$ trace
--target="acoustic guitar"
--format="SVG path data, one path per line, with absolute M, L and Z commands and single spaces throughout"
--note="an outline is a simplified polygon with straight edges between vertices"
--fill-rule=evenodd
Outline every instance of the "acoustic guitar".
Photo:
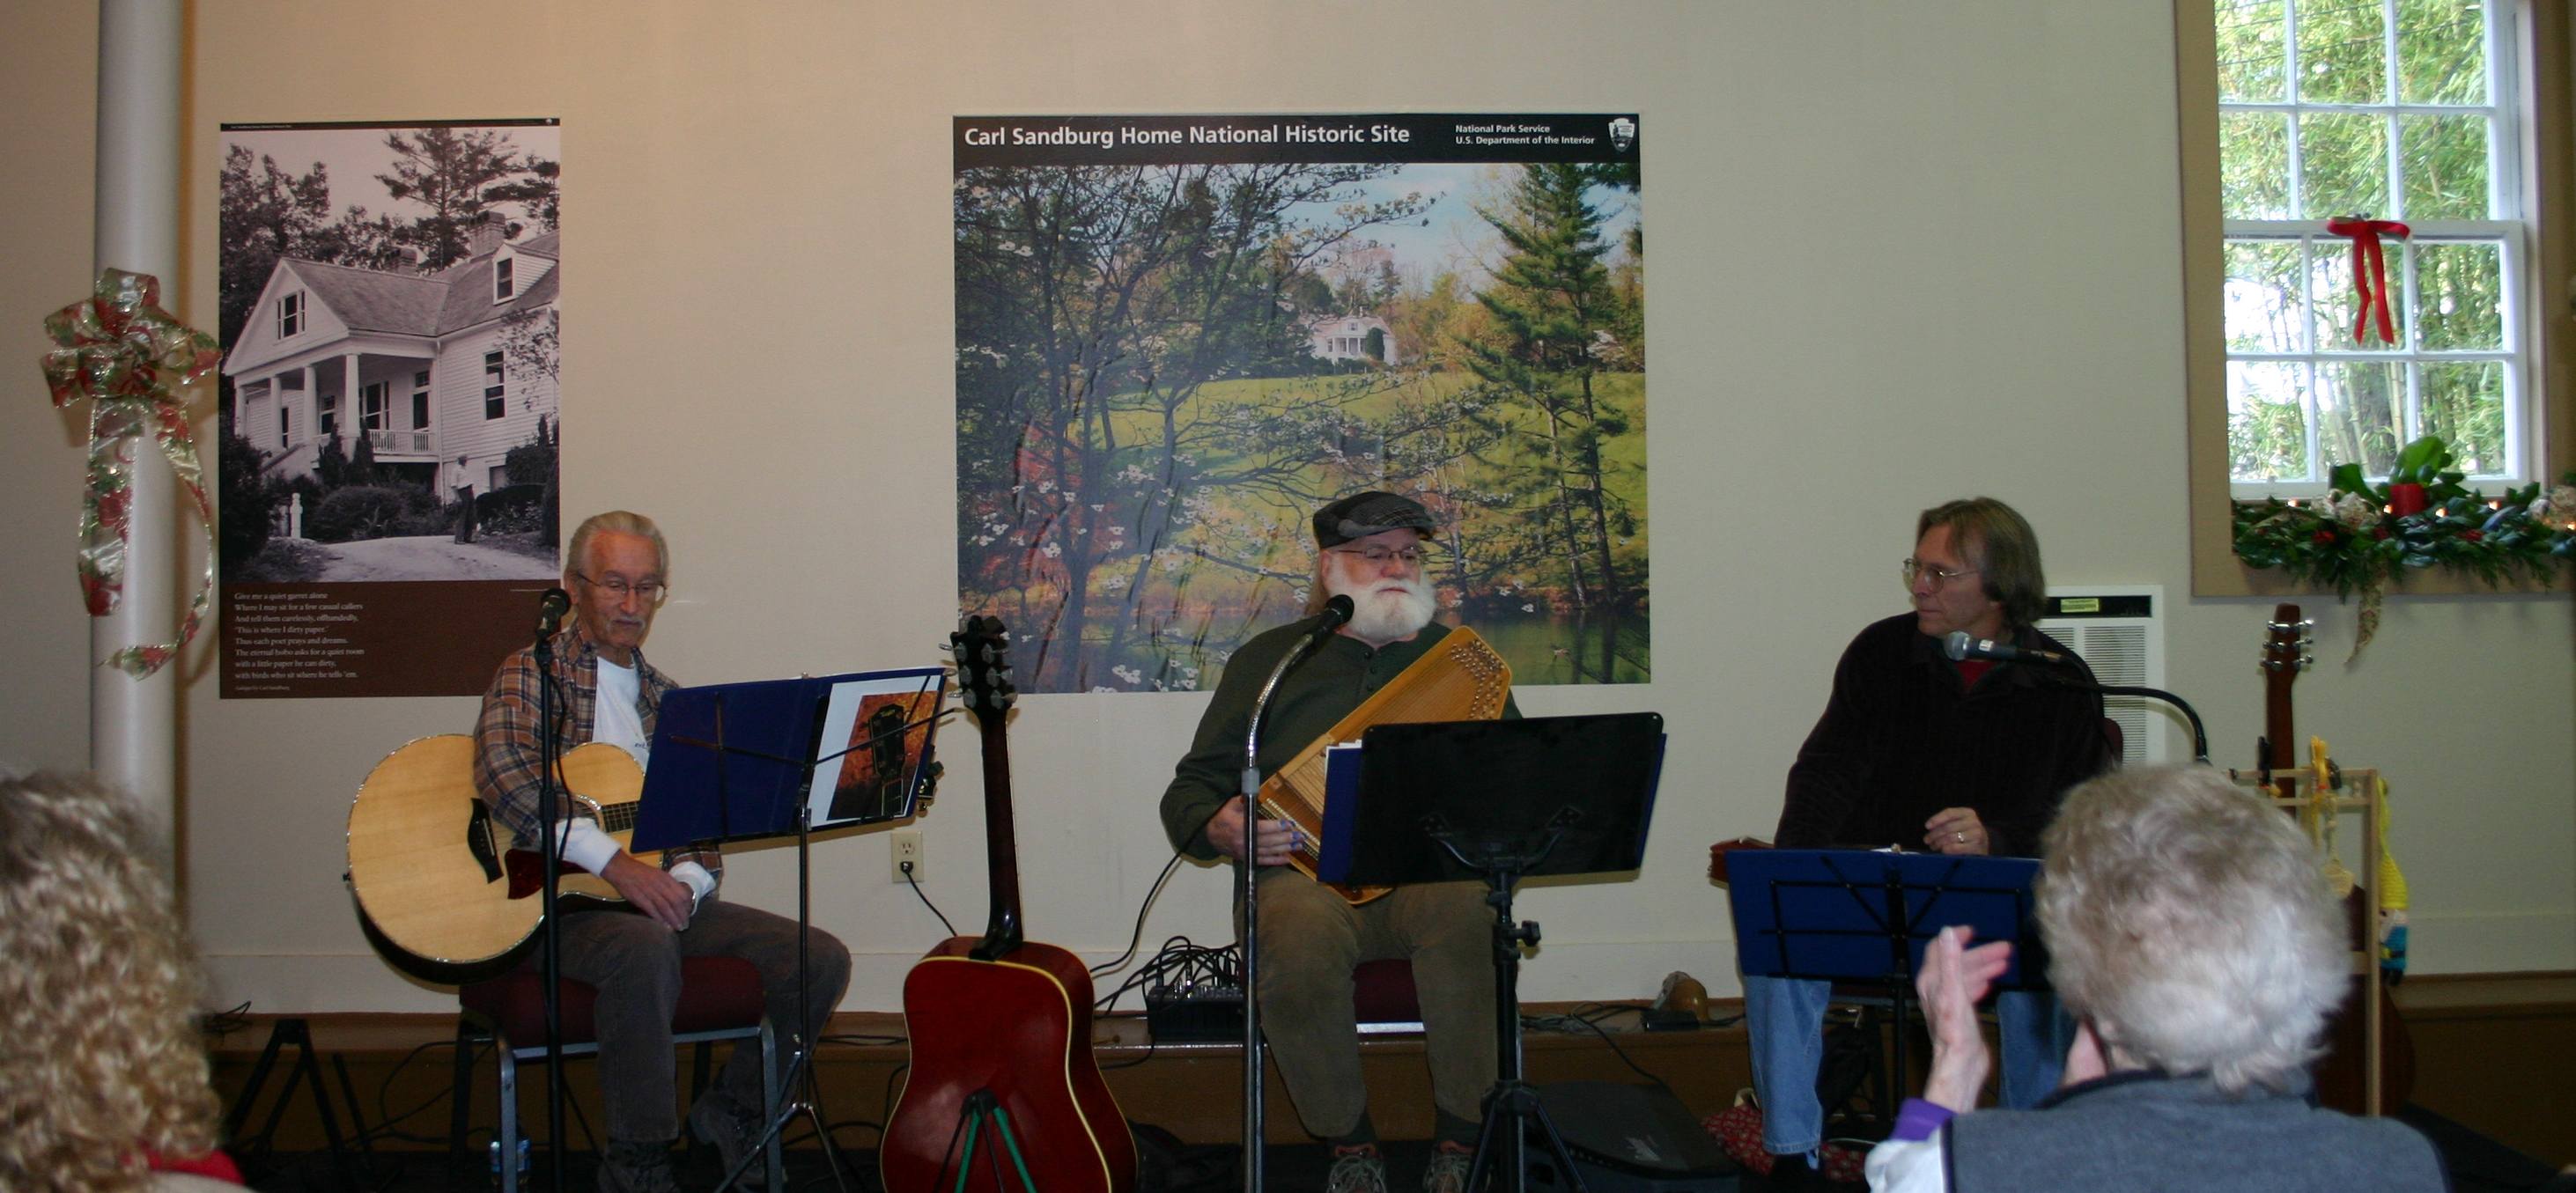
M 1004 661 L 1008 644 L 999 618 L 971 616 L 951 639 L 962 703 L 977 717 L 984 763 L 990 898 L 989 922 L 984 935 L 951 937 L 914 965 L 903 986 L 910 1074 L 884 1129 L 880 1152 L 881 1186 L 891 1193 L 1128 1193 L 1136 1183 L 1135 1143 L 1098 1067 L 1091 1048 L 1092 984 L 1084 962 L 1063 948 L 1025 940 L 1017 881 L 1006 723 L 1015 696 Z
M 2366 912 L 2364 893 L 2356 886 L 2344 899 L 2352 949 L 2371 961 L 2353 979 L 2351 995 L 2328 1022 L 2326 1051 L 2313 1068 L 2318 1098 L 2321 1103 L 2354 1114 L 2389 1114 L 2409 1100 L 2414 1070 L 2413 1044 L 2394 1001 L 2379 978 L 2375 926 Z M 2299 605 L 2282 602 L 2268 625 L 2262 663 L 2266 680 L 2266 732 L 2260 743 L 2263 766 L 2282 797 L 2296 795 L 2294 776 L 2309 767 L 2296 756 L 2292 689 L 2300 673 L 2313 661 Z M 2369 1099 L 2366 1063 L 2371 1003 L 2376 1002 L 2381 1071 L 2380 1096 L 2375 1104 Z M 2322 798 L 2331 794 L 2320 784 L 2313 793 Z M 2310 808 L 2303 821 L 2315 815 Z
M 397 967 L 435 981 L 458 982 L 509 967 L 535 938 L 542 919 L 543 852 L 509 848 L 510 835 L 475 794 L 472 773 L 476 739 L 451 733 L 418 739 L 397 750 L 372 769 L 353 802 L 348 821 L 346 882 L 359 908 L 363 930 Z M 630 841 L 642 785 L 642 771 L 623 749 L 604 743 L 588 743 L 562 755 L 561 774 L 577 815 L 593 816 L 622 848 Z M 559 897 L 595 904 L 624 902 L 610 883 L 567 863 L 558 875 Z

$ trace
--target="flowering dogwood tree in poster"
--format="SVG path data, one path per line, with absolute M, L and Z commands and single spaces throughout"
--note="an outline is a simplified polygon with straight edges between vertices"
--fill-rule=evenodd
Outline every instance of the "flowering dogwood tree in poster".
M 1235 645 L 1300 615 L 1315 575 L 1308 515 L 1337 496 L 1372 487 L 1414 496 L 1443 520 L 1427 568 L 1446 622 L 1472 624 L 1504 653 L 1521 683 L 1641 682 L 1650 677 L 1641 175 L 1634 115 L 1405 115 L 1342 116 L 970 117 L 955 120 L 956 362 L 961 603 L 1003 615 L 1023 643 L 1014 653 L 1025 692 L 1182 691 L 1212 686 Z

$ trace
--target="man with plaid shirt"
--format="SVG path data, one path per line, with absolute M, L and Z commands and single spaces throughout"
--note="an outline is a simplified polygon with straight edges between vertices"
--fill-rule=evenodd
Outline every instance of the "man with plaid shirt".
M 758 967 L 772 1025 L 812 1044 L 846 988 L 851 964 L 846 946 L 820 929 L 808 934 L 810 1002 L 800 1008 L 796 921 L 725 902 L 716 893 L 723 866 L 715 850 L 666 853 L 658 867 L 625 852 L 593 819 L 569 818 L 560 829 L 564 860 L 609 882 L 626 901 L 626 908 L 577 911 L 561 916 L 559 953 L 563 976 L 597 987 L 595 1021 L 608 1136 L 599 1173 L 601 1193 L 674 1190 L 668 1150 L 678 1131 L 676 1058 L 670 1031 L 685 956 L 735 956 Z M 584 521 L 570 541 L 563 583 L 574 595 L 575 622 L 555 636 L 551 671 L 564 751 L 589 742 L 612 742 L 646 764 L 661 699 L 675 684 L 644 660 L 639 648 L 667 591 L 668 552 L 657 526 L 641 515 L 615 510 Z M 474 777 L 478 794 L 511 830 L 520 848 L 535 848 L 548 836 L 539 818 L 539 694 L 546 679 L 530 646 L 504 660 L 481 706 Z M 690 1127 L 732 1166 L 763 1134 L 758 1052 L 738 1048 L 719 1080 L 690 1110 Z M 747 1185 L 766 1176 L 755 1164 L 742 1173 Z

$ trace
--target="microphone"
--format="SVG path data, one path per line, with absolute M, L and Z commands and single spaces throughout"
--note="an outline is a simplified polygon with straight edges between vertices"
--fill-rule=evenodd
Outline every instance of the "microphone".
M 1321 614 L 1321 621 L 1310 633 L 1308 643 L 1310 648 L 1352 620 L 1355 614 L 1355 603 L 1349 595 L 1337 595 L 1330 598 Z
M 541 598 L 536 634 L 539 639 L 551 638 L 558 632 L 564 615 L 571 610 L 571 598 L 568 592 L 560 587 L 553 587 L 545 591 Z
M 1951 632 L 1944 641 L 1944 653 L 1953 661 L 1976 659 L 2031 662 L 2059 666 L 2070 665 L 2075 661 L 2073 656 L 2063 652 L 2036 647 L 2024 648 L 1989 638 L 1975 638 L 1963 630 Z

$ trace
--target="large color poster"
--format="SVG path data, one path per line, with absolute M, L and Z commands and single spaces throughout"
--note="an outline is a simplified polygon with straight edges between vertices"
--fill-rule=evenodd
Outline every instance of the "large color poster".
M 1023 641 L 1013 654 L 1026 692 L 1182 691 L 1211 687 L 1235 646 L 1302 613 L 1316 575 L 1307 515 L 1340 494 L 1377 487 L 1418 498 L 1445 522 L 1427 565 L 1444 621 L 1470 623 L 1506 655 L 1520 683 L 1642 682 L 1650 677 L 1640 130 L 1634 114 L 996 116 L 953 121 L 960 584 L 964 607 L 1000 613 Z
M 560 130 L 552 119 L 520 122 L 224 126 L 220 200 L 222 381 L 218 537 L 222 595 L 220 689 L 223 697 L 464 695 L 482 692 L 502 656 L 532 637 L 538 596 L 558 577 Z

